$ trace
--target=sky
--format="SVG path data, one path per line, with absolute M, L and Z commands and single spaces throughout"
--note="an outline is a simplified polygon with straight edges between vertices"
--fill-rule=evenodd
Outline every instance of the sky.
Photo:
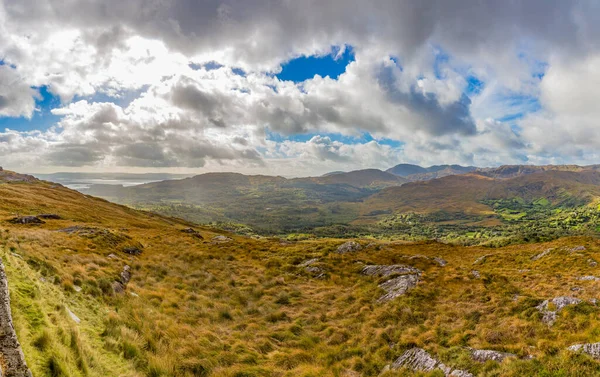
M 331 171 L 373 168 L 387 169 L 399 163 L 495 166 L 506 164 L 599 164 L 600 130 L 600 1 L 531 0 L 527 1 L 463 0 L 379 1 L 331 0 L 0 0 L 0 166 L 21 172 L 48 173 L 57 171 L 198 173 L 220 171 L 291 176 L 319 175 Z

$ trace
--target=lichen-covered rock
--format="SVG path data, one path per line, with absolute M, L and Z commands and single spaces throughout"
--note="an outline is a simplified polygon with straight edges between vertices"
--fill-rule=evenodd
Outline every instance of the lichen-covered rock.
M 587 261 L 588 265 L 591 267 L 597 267 L 598 265 L 598 261 L 597 263 L 594 259 L 590 258 Z
M 588 343 L 586 344 L 579 344 L 568 347 L 567 349 L 574 352 L 582 352 L 587 354 L 591 356 L 596 359 L 600 359 L 600 343 Z
M 470 273 L 472 277 L 476 279 L 480 279 L 481 277 L 481 276 L 480 272 L 476 270 L 472 270 Z
M 17 337 L 14 327 L 12 319 L 10 303 L 10 297 L 8 287 L 8 283 L 3 263 L 0 259 L 0 354 L 2 355 L 3 363 L 2 371 L 0 372 L 0 376 L 29 377 L 33 376 L 25 361 L 24 355 Z
M 39 218 L 35 216 L 23 216 L 21 217 L 16 217 L 10 220 L 9 222 L 15 224 L 42 224 L 46 223 Z
M 552 248 L 550 248 L 543 251 L 543 252 L 536 255 L 531 258 L 534 261 L 538 260 L 546 256 L 551 253 L 554 249 Z
M 419 274 L 407 274 L 385 281 L 378 286 L 383 289 L 386 293 L 378 299 L 378 302 L 385 302 L 396 298 L 405 294 L 409 290 L 413 288 L 417 285 L 419 278 Z
M 439 266 L 443 267 L 447 265 L 447 261 L 440 257 L 434 257 L 433 259 Z
M 471 349 L 471 355 L 473 360 L 480 362 L 485 362 L 489 360 L 492 360 L 497 362 L 501 362 L 505 359 L 509 357 L 516 357 L 516 355 L 511 353 L 502 352 L 491 350 L 481 350 Z
M 361 251 L 362 247 L 358 242 L 353 241 L 349 241 L 344 243 L 337 248 L 337 252 L 342 254 L 345 253 Z
M 434 358 L 426 351 L 420 348 L 412 348 L 399 357 L 391 366 L 391 370 L 405 368 L 417 372 L 431 372 L 438 369 L 442 371 L 445 376 L 462 377 L 474 377 L 471 373 L 462 370 L 450 368 L 440 361 Z
M 404 265 L 367 265 L 362 269 L 361 273 L 365 275 L 372 276 L 387 276 L 395 274 L 420 274 L 423 272 L 416 268 L 410 266 Z
M 574 297 L 565 296 L 562 296 L 551 299 L 553 300 L 546 300 L 536 307 L 539 311 L 543 314 L 542 321 L 550 326 L 554 324 L 557 318 L 557 314 L 565 307 L 571 305 L 576 305 L 582 302 L 582 300 Z M 553 304 L 553 310 L 550 309 L 550 304 Z
M 577 246 L 576 246 L 572 248 L 568 249 L 569 252 L 584 251 L 586 250 L 585 246 L 581 245 Z

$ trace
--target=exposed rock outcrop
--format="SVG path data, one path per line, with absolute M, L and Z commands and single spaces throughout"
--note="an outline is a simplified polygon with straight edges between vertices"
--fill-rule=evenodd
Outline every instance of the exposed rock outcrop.
M 417 285 L 419 278 L 419 274 L 411 274 L 407 275 L 403 275 L 389 280 L 381 284 L 378 286 L 387 292 L 383 296 L 378 299 L 378 302 L 385 302 L 396 298 L 405 294 L 409 290 L 413 288 Z
M 189 234 L 199 239 L 204 239 L 204 238 L 199 232 L 192 228 L 187 228 L 182 230 L 180 230 L 184 233 Z
M 475 265 L 484 263 L 488 257 L 492 256 L 494 254 L 487 254 L 482 256 L 481 256 L 476 259 L 473 264 Z
M 420 348 L 412 348 L 399 357 L 391 366 L 392 370 L 404 368 L 417 372 L 431 372 L 437 369 L 441 370 L 445 376 L 462 377 L 474 377 L 473 374 L 466 371 L 452 368 L 445 365 L 445 364 L 431 356 L 428 352 Z
M 358 242 L 353 241 L 349 241 L 344 243 L 337 248 L 337 253 L 343 254 L 345 253 L 361 251 L 362 247 Z
M 232 239 L 223 235 L 218 235 L 212 238 L 213 243 L 227 243 L 232 241 Z
M 125 247 L 124 249 L 123 247 L 123 252 L 127 254 L 136 256 L 142 254 L 142 250 L 140 248 L 136 247 Z
M 413 267 L 405 265 L 366 265 L 361 271 L 361 273 L 368 276 L 391 277 L 390 279 L 385 281 L 379 285 L 386 293 L 378 299 L 378 302 L 383 302 L 388 301 L 405 294 L 409 290 L 415 287 L 417 284 L 422 271 Z
M 472 270 L 470 273 L 471 276 L 476 279 L 480 279 L 481 277 L 481 276 L 480 272 L 476 270 Z
M 0 259 L 0 356 L 3 362 L 0 365 L 1 371 L 0 376 L 19 377 L 32 377 L 32 374 L 27 365 L 13 325 L 10 304 L 10 298 L 8 288 L 8 283 L 3 263 Z
M 322 279 L 326 277 L 326 272 L 323 268 L 313 265 L 319 262 L 319 258 L 314 258 L 306 261 L 298 265 L 298 267 L 303 268 L 306 273 L 317 279 Z
M 122 271 L 119 276 L 119 279 L 114 282 L 113 283 L 112 288 L 113 286 L 113 291 L 118 294 L 123 293 L 124 293 L 127 285 L 131 279 L 132 274 L 131 273 L 131 268 L 129 265 L 125 265 Z
M 40 219 L 51 220 L 59 220 L 63 218 L 60 215 L 56 214 L 40 214 L 36 216 Z
M 596 359 L 600 359 L 600 343 L 588 343 L 586 344 L 579 344 L 568 347 L 567 349 L 574 352 L 582 352 L 587 354 L 591 356 Z
M 447 265 L 447 261 L 440 257 L 434 257 L 433 259 L 439 266 L 444 267 Z
M 505 359 L 511 357 L 516 357 L 516 355 L 511 353 L 502 352 L 491 350 L 484 350 L 470 349 L 471 355 L 474 360 L 480 362 L 485 362 L 489 360 L 492 360 L 497 362 L 501 362 Z
M 404 265 L 367 265 L 362 269 L 361 273 L 365 275 L 372 276 L 387 276 L 395 274 L 420 274 L 423 272 L 416 268 L 410 266 Z
M 589 276 L 582 276 L 577 278 L 577 280 L 584 281 L 593 281 L 600 280 L 600 278 L 595 276 L 587 275 Z
M 554 324 L 557 319 L 557 314 L 563 309 L 567 306 L 580 304 L 583 300 L 573 297 L 565 296 L 561 296 L 551 299 L 553 300 L 546 300 L 536 307 L 539 311 L 543 314 L 542 321 L 550 326 Z M 553 306 L 553 310 L 550 309 L 550 304 L 554 305 Z
M 8 221 L 11 223 L 14 224 L 42 224 L 46 223 L 39 218 L 35 216 L 22 216 L 20 217 L 16 217 Z
M 533 256 L 531 259 L 534 261 L 536 261 L 546 256 L 551 253 L 554 249 L 553 248 L 549 248 L 538 254 Z

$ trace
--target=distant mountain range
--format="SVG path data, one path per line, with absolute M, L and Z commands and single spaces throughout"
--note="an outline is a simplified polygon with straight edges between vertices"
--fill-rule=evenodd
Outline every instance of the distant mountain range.
M 425 168 L 414 165 L 402 164 L 388 170 L 369 169 L 346 172 L 334 172 L 318 177 L 294 178 L 290 179 L 278 176 L 246 175 L 235 173 L 209 173 L 183 179 L 161 181 L 126 187 L 117 185 L 93 185 L 82 192 L 120 203 L 202 223 L 218 221 L 244 224 L 268 233 L 295 232 L 343 226 L 374 226 L 390 216 L 409 213 L 420 214 L 436 221 L 445 219 L 454 225 L 459 217 L 462 225 L 475 224 L 486 226 L 499 226 L 509 219 L 519 219 L 525 216 L 549 216 L 557 213 L 552 209 L 581 207 L 600 199 L 600 170 L 598 166 L 555 165 L 550 166 L 509 165 L 496 168 L 478 168 L 455 165 L 442 165 Z

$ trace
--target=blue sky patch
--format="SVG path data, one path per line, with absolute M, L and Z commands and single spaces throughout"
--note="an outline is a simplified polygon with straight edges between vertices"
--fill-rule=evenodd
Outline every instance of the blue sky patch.
M 24 117 L 13 118 L 9 117 L 0 117 L 0 132 L 7 128 L 9 129 L 19 131 L 30 131 L 37 130 L 44 131 L 57 123 L 60 119 L 60 117 L 52 114 L 50 110 L 60 106 L 60 98 L 57 96 L 49 92 L 47 86 L 43 86 L 38 89 L 41 98 L 36 99 L 36 110 L 33 114 L 31 120 Z
M 468 96 L 471 96 L 480 94 L 483 90 L 485 86 L 485 83 L 477 78 L 477 77 L 470 75 L 465 78 L 467 85 L 465 92 Z
M 333 79 L 337 79 L 345 71 L 348 64 L 355 60 L 354 51 L 350 46 L 346 46 L 343 51 L 338 47 L 333 47 L 330 54 L 319 56 L 303 56 L 293 59 L 282 65 L 282 71 L 275 75 L 279 80 L 286 81 L 292 81 L 296 83 L 302 82 L 313 77 L 318 74 L 322 77 L 328 76 Z
M 336 141 L 351 145 L 356 144 L 364 144 L 372 141 L 376 141 L 381 145 L 386 145 L 394 148 L 398 148 L 405 144 L 403 142 L 386 138 L 376 139 L 368 132 L 364 132 L 359 136 L 349 136 L 336 133 L 316 133 L 298 134 L 287 136 L 285 136 L 267 129 L 266 132 L 266 139 L 270 141 L 280 142 L 287 141 L 299 142 L 303 143 L 307 142 L 315 136 L 328 137 L 333 141 Z

